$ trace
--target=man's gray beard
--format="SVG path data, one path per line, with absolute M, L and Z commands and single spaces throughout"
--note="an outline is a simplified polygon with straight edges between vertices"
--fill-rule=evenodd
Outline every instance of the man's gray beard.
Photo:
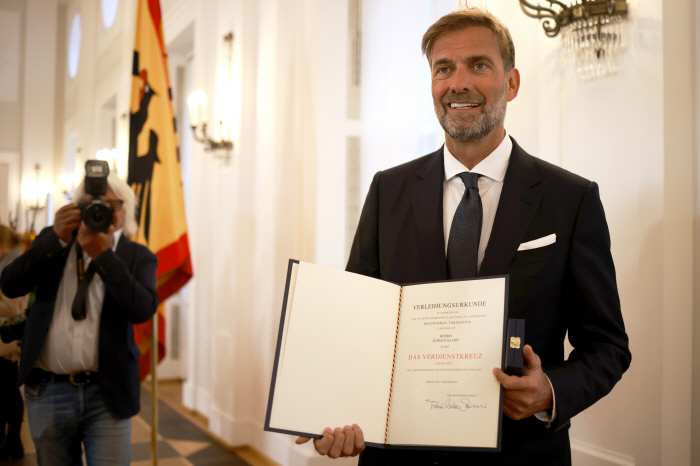
M 467 115 L 464 119 L 459 115 L 453 115 L 449 118 L 445 108 L 452 102 L 459 101 L 461 94 L 445 95 L 442 100 L 441 104 L 434 104 L 436 114 L 442 127 L 451 138 L 460 142 L 468 142 L 481 139 L 488 135 L 496 128 L 503 124 L 505 118 L 507 102 L 507 86 L 508 82 L 506 81 L 501 95 L 497 101 L 490 105 L 484 105 L 482 114 L 476 116 L 472 115 Z M 479 93 L 480 100 L 482 103 L 485 99 Z

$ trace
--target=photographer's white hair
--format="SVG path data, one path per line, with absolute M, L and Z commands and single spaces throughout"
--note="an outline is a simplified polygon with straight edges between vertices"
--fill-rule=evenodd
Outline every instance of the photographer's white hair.
M 136 209 L 138 204 L 138 200 L 135 194 L 129 185 L 125 181 L 115 174 L 110 172 L 107 179 L 109 187 L 118 198 L 124 201 L 122 208 L 125 210 L 123 229 L 123 233 L 127 238 L 131 238 L 138 230 L 138 223 L 136 217 Z M 73 202 L 77 202 L 85 196 L 84 179 L 74 191 Z

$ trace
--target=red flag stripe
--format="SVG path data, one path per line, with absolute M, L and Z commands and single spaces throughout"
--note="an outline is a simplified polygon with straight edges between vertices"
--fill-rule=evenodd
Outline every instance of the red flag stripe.
M 190 256 L 188 242 L 188 236 L 186 232 L 176 241 L 156 252 L 158 259 L 158 268 L 156 274 L 156 278 L 160 277 L 168 272 L 186 265 L 186 268 L 182 271 L 191 275 L 192 275 L 192 269 L 189 260 Z
M 148 0 L 148 5 L 151 19 L 153 23 L 159 43 L 161 55 L 165 55 L 165 50 L 163 34 L 162 27 L 162 18 L 159 0 Z

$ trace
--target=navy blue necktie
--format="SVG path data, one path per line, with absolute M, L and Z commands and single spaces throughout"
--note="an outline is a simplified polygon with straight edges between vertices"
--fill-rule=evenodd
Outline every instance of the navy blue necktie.
M 450 231 L 448 242 L 447 260 L 448 270 L 448 278 L 453 279 L 471 278 L 476 277 L 478 268 L 478 255 L 483 215 L 481 199 L 479 194 L 478 185 L 479 174 L 467 172 L 459 174 L 465 186 L 465 191 L 462 199 L 455 212 Z
M 95 270 L 92 262 L 88 265 L 87 270 L 83 271 L 83 252 L 76 240 L 77 271 L 78 279 L 78 285 L 72 306 L 71 313 L 75 321 L 84 320 L 87 315 L 87 296 L 89 284 L 94 276 Z

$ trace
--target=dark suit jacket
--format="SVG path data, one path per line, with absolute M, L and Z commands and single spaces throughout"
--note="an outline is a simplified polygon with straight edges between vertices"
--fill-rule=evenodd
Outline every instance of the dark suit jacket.
M 133 324 L 147 321 L 154 313 L 158 304 L 155 275 L 157 267 L 157 257 L 143 246 L 133 243 L 122 234 L 115 252 L 110 249 L 94 260 L 97 271 L 105 285 L 105 295 L 100 319 L 98 359 L 101 391 L 107 408 L 118 420 L 134 416 L 139 410 L 139 370 L 138 363 L 140 352 L 134 341 Z M 23 337 L 18 384 L 23 384 L 37 360 L 44 345 L 53 315 L 56 296 L 70 247 L 63 247 L 52 227 L 46 227 L 36 238 L 28 250 L 5 268 L 0 279 L 0 286 L 5 294 L 12 297 L 27 294 L 36 287 L 35 301 L 29 311 Z
M 485 464 L 500 464 L 496 458 L 510 455 L 521 464 L 526 450 L 555 457 L 552 464 L 564 464 L 556 455 L 568 456 L 568 427 L 570 418 L 590 406 L 610 391 L 630 364 L 631 356 L 621 314 L 607 225 L 596 184 L 528 154 L 514 142 L 492 231 L 478 276 L 509 274 L 509 317 L 526 319 L 526 341 L 542 359 L 543 368 L 550 379 L 556 396 L 557 419 L 549 426 L 533 417 L 517 422 L 504 417 L 502 445 L 503 454 L 487 454 Z M 376 174 L 368 192 L 346 270 L 398 283 L 426 282 L 447 279 L 442 203 L 444 174 L 443 153 L 442 148 L 434 153 Z M 367 449 L 360 464 L 388 464 L 399 454 L 394 451 Z M 556 233 L 556 243 L 537 249 L 517 251 L 520 244 L 552 234 Z M 567 332 L 573 351 L 565 361 L 564 340 Z M 536 464 L 545 464 L 540 456 Z

